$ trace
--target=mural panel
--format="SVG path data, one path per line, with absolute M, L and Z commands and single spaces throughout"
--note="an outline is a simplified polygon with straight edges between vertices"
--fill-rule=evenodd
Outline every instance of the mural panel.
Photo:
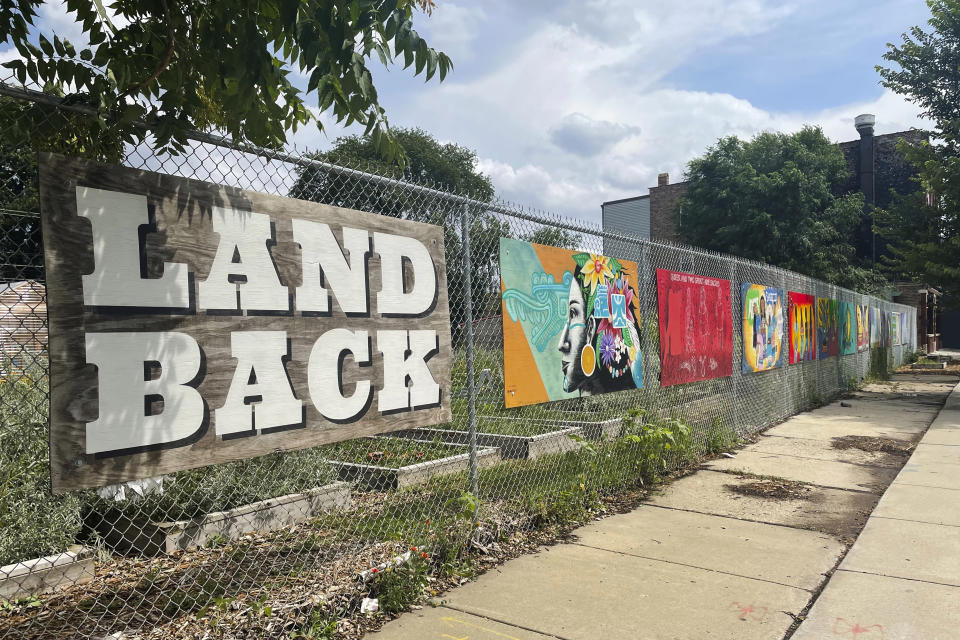
M 872 348 L 880 347 L 882 344 L 882 336 L 881 315 L 878 307 L 869 307 L 869 333 L 870 337 L 869 346 Z
M 889 316 L 890 328 L 890 342 L 891 346 L 901 345 L 900 326 L 900 312 L 890 312 Z
M 862 352 L 868 349 L 870 340 L 869 331 L 869 313 L 867 305 L 856 305 L 857 323 L 857 350 Z
M 505 406 L 512 407 L 642 387 L 641 319 L 639 307 L 636 263 L 604 256 L 501 238 L 500 248 L 503 319 Z
M 838 331 L 838 301 L 833 299 L 817 298 L 817 312 L 816 316 L 817 330 L 817 352 L 819 358 L 838 355 L 839 350 Z
M 839 353 L 842 355 L 849 355 L 857 353 L 857 305 L 842 301 L 838 303 L 838 331 Z
M 731 284 L 728 280 L 658 269 L 657 274 L 661 366 L 661 386 L 667 386 L 732 375 L 732 339 Z
M 804 361 L 811 361 L 816 358 L 815 307 L 815 297 L 811 295 L 794 292 L 789 292 L 788 296 L 789 304 L 789 318 L 790 346 L 789 363 L 794 364 Z
M 784 290 L 751 283 L 741 283 L 741 290 L 743 334 L 743 346 L 742 371 L 745 373 L 768 370 L 783 366 L 784 356 L 783 346 L 784 328 Z

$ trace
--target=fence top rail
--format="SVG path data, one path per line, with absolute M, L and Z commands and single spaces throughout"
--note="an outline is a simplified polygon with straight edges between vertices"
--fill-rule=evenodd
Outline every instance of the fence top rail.
M 373 185 L 399 188 L 433 198 L 446 201 L 451 204 L 499 214 L 537 224 L 608 239 L 634 243 L 649 250 L 664 249 L 729 261 L 733 266 L 765 270 L 769 275 L 785 278 L 805 278 L 834 288 L 837 296 L 847 298 L 866 295 L 770 264 L 663 239 L 653 240 L 603 228 L 585 221 L 566 218 L 556 214 L 534 213 L 524 208 L 502 200 L 482 201 L 463 194 L 439 189 L 409 180 L 390 177 L 328 162 L 312 156 L 306 151 L 271 149 L 244 143 L 238 143 L 215 133 L 193 130 L 185 133 L 188 140 L 306 168 L 318 169 L 324 172 L 365 181 Z M 73 103 L 61 97 L 0 81 L 0 95 L 47 105 L 95 117 L 99 114 L 97 109 L 85 104 Z M 139 121 L 138 125 L 145 130 L 151 129 L 148 123 Z M 32 214 L 18 211 L 9 213 L 26 216 Z

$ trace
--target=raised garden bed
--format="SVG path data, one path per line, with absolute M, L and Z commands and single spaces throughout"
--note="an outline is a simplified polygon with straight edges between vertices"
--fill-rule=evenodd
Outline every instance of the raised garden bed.
M 946 369 L 948 363 L 944 362 L 938 362 L 936 363 L 915 363 L 910 365 L 910 368 L 916 370 L 927 370 Z
M 540 456 L 579 449 L 580 445 L 572 436 L 583 436 L 579 427 L 566 427 L 560 430 L 532 435 L 511 435 L 504 433 L 489 433 L 485 431 L 477 433 L 477 443 L 479 447 L 499 449 L 501 458 L 508 459 L 536 458 Z M 396 437 L 426 440 L 439 440 L 446 443 L 460 445 L 469 445 L 469 433 L 465 431 L 435 428 L 418 428 L 390 434 Z
M 347 508 L 351 505 L 350 485 L 344 482 L 335 482 L 323 487 L 260 501 L 224 511 L 211 513 L 193 519 L 170 522 L 155 522 L 122 516 L 101 525 L 99 532 L 107 545 L 118 552 L 151 555 L 174 552 L 203 546 L 214 540 L 235 540 L 248 533 L 271 531 L 310 520 L 326 511 Z
M 94 554 L 92 549 L 86 547 L 74 546 L 66 552 L 16 563 L 0 567 L 0 600 L 7 600 L 50 592 L 70 586 L 88 582 L 94 578 Z
M 607 441 L 616 439 L 622 434 L 622 428 L 623 418 L 615 418 L 599 422 L 577 421 L 570 421 L 566 422 L 566 426 L 579 428 L 586 439 Z
M 425 482 L 434 476 L 457 473 L 469 469 L 469 452 L 462 446 L 452 445 L 434 437 L 420 438 L 365 438 L 349 441 L 339 455 L 343 459 L 328 461 L 342 480 L 349 481 L 367 489 L 382 490 L 395 489 Z M 478 466 L 484 466 L 497 463 L 501 460 L 500 452 L 494 448 L 484 448 L 477 452 Z
M 580 429 L 580 436 L 590 440 L 610 440 L 618 438 L 622 429 L 622 418 L 618 417 L 597 421 L 577 419 L 583 416 L 583 412 L 562 412 L 571 414 L 570 419 L 537 419 L 514 417 L 509 418 L 505 417 L 479 416 L 478 428 L 483 432 L 502 435 L 525 436 L 539 436 L 558 432 L 572 428 Z

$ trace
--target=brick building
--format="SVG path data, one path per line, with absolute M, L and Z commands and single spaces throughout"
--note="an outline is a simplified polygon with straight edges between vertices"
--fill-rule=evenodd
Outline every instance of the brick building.
M 0 376 L 23 373 L 33 365 L 43 363 L 46 357 L 47 341 L 45 289 L 43 284 L 32 280 L 0 284 Z
M 686 192 L 687 182 L 669 184 L 669 173 L 661 173 L 658 177 L 658 186 L 649 188 L 649 194 L 605 202 L 601 206 L 603 228 L 638 237 L 656 240 L 678 241 L 679 237 L 676 231 L 675 216 L 678 200 Z M 617 255 L 617 241 L 605 241 L 604 250 L 608 255 Z
M 851 171 L 848 179 L 835 190 L 837 195 L 861 191 L 867 204 L 861 225 L 854 238 L 858 257 L 878 261 L 886 252 L 885 243 L 874 235 L 869 209 L 872 204 L 884 209 L 891 204 L 893 192 L 907 194 L 920 188 L 915 169 L 896 148 L 902 139 L 915 145 L 926 139 L 921 132 L 911 130 L 879 135 L 874 135 L 875 115 L 863 114 L 856 117 L 854 123 L 860 139 L 837 143 Z M 684 181 L 671 184 L 669 173 L 660 173 L 655 187 L 649 187 L 649 194 L 602 204 L 603 227 L 655 240 L 679 241 L 678 222 L 683 214 L 679 201 L 687 190 L 689 183 Z M 939 291 L 922 283 L 895 282 L 895 301 L 918 307 L 917 344 L 934 351 L 939 345 L 942 322 L 939 310 L 941 295 Z

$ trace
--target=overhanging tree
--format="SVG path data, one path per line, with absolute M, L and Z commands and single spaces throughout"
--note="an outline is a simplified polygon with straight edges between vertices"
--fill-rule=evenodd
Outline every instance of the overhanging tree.
M 303 166 L 298 172 L 298 179 L 289 191 L 290 197 L 443 226 L 450 310 L 455 339 L 459 338 L 466 317 L 465 274 L 467 267 L 461 237 L 464 212 L 470 222 L 471 248 L 471 286 L 474 315 L 481 316 L 499 309 L 499 287 L 498 264 L 499 238 L 512 235 L 509 225 L 487 210 L 483 205 L 492 201 L 495 194 L 490 178 L 476 169 L 477 158 L 473 151 L 455 143 L 441 143 L 424 130 L 415 128 L 394 130 L 397 142 L 404 148 L 407 158 L 405 166 L 380 156 L 374 141 L 366 136 L 349 136 L 338 139 L 331 150 L 311 155 L 315 160 L 388 178 L 380 181 L 338 169 L 314 165 Z M 453 195 L 465 196 L 475 203 L 471 204 L 455 203 L 448 197 L 413 188 L 410 183 L 424 186 Z
M 933 122 L 933 130 L 927 132 L 932 141 L 917 145 L 900 144 L 900 149 L 919 170 L 919 179 L 925 192 L 898 198 L 888 210 L 877 215 L 880 230 L 889 243 L 893 258 L 888 261 L 888 269 L 896 276 L 919 280 L 955 293 L 960 292 L 960 0 L 928 0 L 931 13 L 929 32 L 916 25 L 904 34 L 901 46 L 889 44 L 883 59 L 895 64 L 897 68 L 876 67 L 885 86 L 904 96 L 919 107 L 922 115 Z M 960 304 L 955 295 L 945 298 L 954 305 Z
M 311 121 L 323 128 L 290 78 L 292 72 L 307 77 L 307 94 L 316 93 L 316 106 L 345 124 L 361 123 L 380 153 L 396 155 L 400 150 L 393 140 L 367 63 L 375 57 L 388 67 L 396 58 L 417 74 L 443 79 L 452 67 L 449 57 L 431 48 L 413 28 L 414 9 L 431 11 L 434 0 L 229 0 L 174 3 L 170 0 L 113 0 L 109 14 L 100 0 L 66 0 L 66 8 L 82 30 L 86 43 L 73 43 L 54 34 L 38 32 L 35 18 L 44 0 L 1 0 L 0 5 L 0 42 L 14 46 L 21 57 L 4 64 L 22 85 L 61 90 L 68 101 L 96 109 L 101 126 L 134 144 L 147 138 L 137 121 L 148 122 L 156 148 L 181 152 L 187 141 L 186 130 L 213 128 L 236 140 L 274 148 L 285 142 L 287 133 Z
M 861 291 L 876 291 L 883 283 L 868 266 L 858 264 L 852 238 L 862 218 L 864 202 L 861 193 L 837 195 L 849 173 L 843 154 L 817 127 L 808 126 L 793 134 L 763 133 L 746 142 L 734 136 L 721 139 L 702 156 L 690 162 L 688 170 L 689 187 L 681 203 L 679 223 L 680 235 L 685 241 L 698 246 L 774 265 Z

